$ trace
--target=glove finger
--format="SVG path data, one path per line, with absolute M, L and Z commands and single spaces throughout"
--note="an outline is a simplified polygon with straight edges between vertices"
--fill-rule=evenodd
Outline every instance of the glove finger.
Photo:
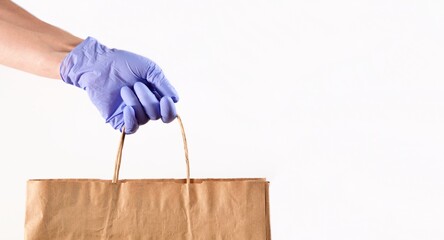
M 123 100 L 126 105 L 132 107 L 132 108 L 135 112 L 135 114 L 137 121 L 139 125 L 142 125 L 148 122 L 149 119 L 144 110 L 137 97 L 134 93 L 129 87 L 125 86 L 121 88 L 121 96 Z
M 124 121 L 125 133 L 130 134 L 135 133 L 137 130 L 139 126 L 137 122 L 137 121 L 134 109 L 130 106 L 125 106 L 124 110 L 123 111 L 123 117 Z
M 145 111 L 145 112 L 151 120 L 156 120 L 160 118 L 161 117 L 160 112 L 159 102 L 156 97 L 146 85 L 141 82 L 137 82 L 134 86 L 134 91 L 143 107 Z
M 150 72 L 152 73 L 148 75 L 146 80 L 156 88 L 157 92 L 159 92 L 161 96 L 159 97 L 167 96 L 172 98 L 172 99 L 175 103 L 179 101 L 179 97 L 177 92 L 175 89 L 169 82 L 164 75 L 161 69 L 156 64 L 153 71 Z
M 176 110 L 175 105 L 173 101 L 170 97 L 163 97 L 160 101 L 160 109 L 162 121 L 165 123 L 169 123 L 173 121 L 176 117 Z
M 165 77 L 164 80 L 159 83 L 156 87 L 156 88 L 160 93 L 162 96 L 163 97 L 169 97 L 174 101 L 172 102 L 176 103 L 179 101 L 179 97 L 177 92 L 175 89 L 169 82 Z

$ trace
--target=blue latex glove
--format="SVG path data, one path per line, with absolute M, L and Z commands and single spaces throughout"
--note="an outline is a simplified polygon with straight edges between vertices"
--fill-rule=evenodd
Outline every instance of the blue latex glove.
M 100 43 L 92 37 L 88 37 L 70 52 L 60 65 L 60 72 L 62 80 L 67 83 L 86 90 L 91 100 L 106 120 L 113 128 L 121 130 L 124 125 L 126 133 L 134 133 L 142 125 L 151 120 L 156 120 L 160 118 L 167 123 L 172 121 L 176 116 L 175 104 L 179 99 L 178 94 L 165 77 L 162 71 L 155 63 L 148 59 L 130 52 L 114 49 L 110 49 Z

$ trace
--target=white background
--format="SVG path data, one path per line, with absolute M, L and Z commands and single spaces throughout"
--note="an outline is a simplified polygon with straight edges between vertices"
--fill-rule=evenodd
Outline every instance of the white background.
M 193 177 L 267 177 L 271 182 L 271 218 L 273 239 L 336 239 L 340 240 L 375 239 L 444 239 L 444 71 L 444 1 L 408 1 L 404 0 L 348 1 L 309 0 L 305 1 L 103 1 L 58 1 L 52 0 L 16 1 L 35 15 L 80 37 L 92 36 L 108 46 L 133 51 L 156 61 L 179 92 L 181 99 L 177 107 L 184 120 L 189 140 Z M 1 151 L 0 186 L 0 225 L 1 239 L 23 239 L 26 180 L 32 178 L 111 178 L 119 134 L 104 122 L 83 91 L 59 81 L 42 78 L 0 66 L 0 101 L 2 106 L 0 144 Z M 121 178 L 182 178 L 185 174 L 184 162 L 178 123 L 151 122 L 127 139 Z

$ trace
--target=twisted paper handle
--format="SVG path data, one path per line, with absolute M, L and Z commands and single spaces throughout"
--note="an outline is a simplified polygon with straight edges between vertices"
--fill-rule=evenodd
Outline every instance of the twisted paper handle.
M 120 169 L 122 154 L 124 144 L 125 136 L 125 128 L 123 128 L 118 148 L 117 155 L 115 163 L 114 175 L 113 178 L 112 183 L 116 183 L 118 182 Z M 183 124 L 181 117 L 178 114 L 177 117 L 181 130 L 184 148 L 185 157 L 187 170 L 186 174 L 187 178 L 187 186 L 190 182 L 190 167 L 188 153 L 188 149 L 186 136 Z

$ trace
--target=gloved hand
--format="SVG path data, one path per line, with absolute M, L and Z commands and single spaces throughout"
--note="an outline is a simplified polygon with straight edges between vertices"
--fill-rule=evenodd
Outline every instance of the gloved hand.
M 148 59 L 130 52 L 114 49 L 110 49 L 100 43 L 93 37 L 89 37 L 73 49 L 62 62 L 60 68 L 60 74 L 63 81 L 70 84 L 86 90 L 90 98 L 107 122 L 111 124 L 113 128 L 121 130 L 124 125 L 126 133 L 133 133 L 142 125 L 151 120 L 156 120 L 160 118 L 167 123 L 172 121 L 176 116 L 175 104 L 179 99 L 178 94 L 165 77 L 162 71 L 155 63 Z

